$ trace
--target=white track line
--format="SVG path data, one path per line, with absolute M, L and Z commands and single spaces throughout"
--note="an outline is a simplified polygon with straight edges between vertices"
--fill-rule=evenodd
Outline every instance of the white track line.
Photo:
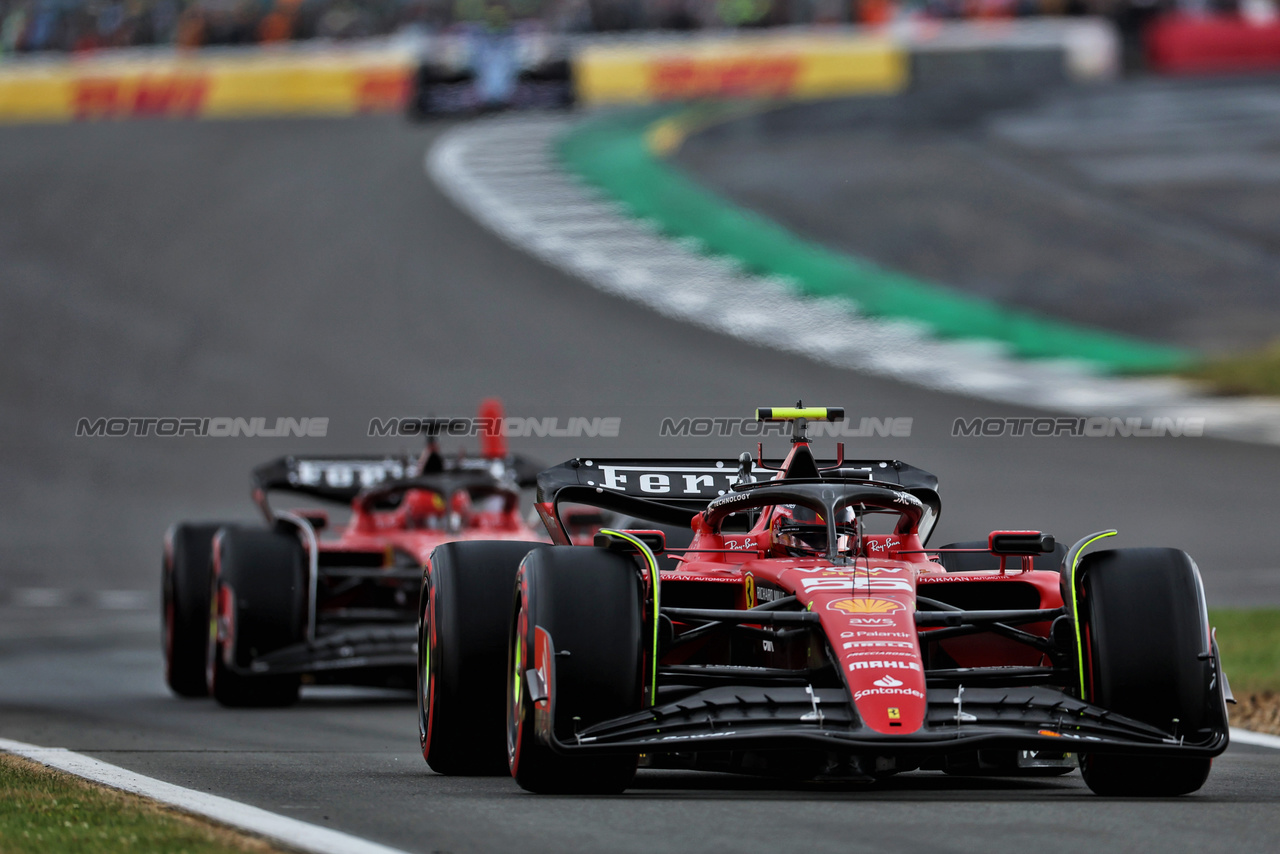
M 159 602 L 154 591 L 129 589 L 87 591 L 76 589 L 52 588 L 0 588 L 0 606 L 29 609 L 52 609 L 84 607 L 115 611 L 147 611 Z
M 65 749 L 47 748 L 0 738 L 0 751 L 8 752 L 107 786 L 149 798 L 187 813 L 203 816 L 216 822 L 266 838 L 289 848 L 319 854 L 405 854 L 405 852 L 217 796 L 185 788 L 144 776 Z
M 1260 733 L 1238 728 L 1230 728 L 1230 738 L 1233 742 L 1276 749 L 1280 749 L 1280 736 Z
M 502 116 L 462 125 L 443 134 L 426 155 L 426 170 L 438 186 L 458 205 L 506 241 L 601 290 L 645 305 L 661 314 L 763 346 L 801 355 L 814 361 L 891 378 L 942 391 L 1081 416 L 1205 418 L 1205 435 L 1280 445 L 1280 402 L 1263 398 L 1217 398 L 1201 393 L 1195 385 L 1173 378 L 1123 378 L 1100 375 L 1079 362 L 1018 360 L 997 343 L 941 341 L 911 323 L 877 320 L 857 314 L 846 302 L 799 297 L 784 281 L 743 273 L 731 260 L 701 255 L 695 241 L 669 239 L 564 172 L 550 148 L 572 120 L 557 115 Z M 516 158 L 518 170 L 509 169 L 503 158 Z

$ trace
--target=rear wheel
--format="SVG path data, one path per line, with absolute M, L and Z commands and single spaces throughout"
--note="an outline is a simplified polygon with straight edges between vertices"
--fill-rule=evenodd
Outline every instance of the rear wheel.
M 214 534 L 225 525 L 217 523 L 180 523 L 171 527 L 165 534 L 162 574 L 162 607 L 163 647 L 166 682 L 174 693 L 183 697 L 203 697 L 208 695 L 206 676 L 206 648 L 209 632 L 210 597 L 212 565 L 212 546 Z
M 215 537 L 208 672 L 210 691 L 218 702 L 227 706 L 286 706 L 297 701 L 301 678 L 296 674 L 252 674 L 254 659 L 305 639 L 306 583 L 306 551 L 293 533 L 264 530 L 222 529 Z
M 642 704 L 643 655 L 640 575 L 632 558 L 592 547 L 550 547 L 533 552 L 522 562 L 517 578 L 507 680 L 507 743 L 511 772 L 521 788 L 538 793 L 595 794 L 623 791 L 634 778 L 638 755 L 562 756 L 539 738 L 538 729 L 551 730 L 559 741 L 573 743 L 575 733 L 602 721 L 638 711 Z
M 541 542 L 451 542 L 434 550 L 424 576 L 420 606 L 418 658 L 418 719 L 423 756 L 434 771 L 452 775 L 508 775 L 504 704 L 512 590 L 520 561 Z
M 1151 548 L 1101 551 L 1086 556 L 1079 566 L 1083 587 L 1082 613 L 1086 642 L 1086 692 L 1089 700 L 1116 713 L 1155 726 L 1173 736 L 1196 740 L 1209 721 L 1214 663 L 1200 656 L 1210 648 L 1198 570 L 1189 556 L 1180 550 Z M 1097 794 L 1120 796 L 1175 796 L 1198 790 L 1208 778 L 1210 758 L 1155 757 L 1136 755 L 1082 754 L 1081 771 L 1087 785 Z

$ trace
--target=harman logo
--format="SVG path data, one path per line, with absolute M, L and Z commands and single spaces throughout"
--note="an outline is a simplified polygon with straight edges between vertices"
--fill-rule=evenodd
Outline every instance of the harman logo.
M 839 611 L 851 615 L 874 614 L 891 614 L 905 609 L 903 605 L 892 600 L 873 598 L 860 598 L 858 599 L 845 599 L 832 602 L 827 605 L 828 610 Z

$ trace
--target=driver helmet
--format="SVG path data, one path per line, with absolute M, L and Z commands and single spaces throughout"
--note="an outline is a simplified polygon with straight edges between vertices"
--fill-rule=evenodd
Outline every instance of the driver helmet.
M 406 526 L 412 528 L 429 527 L 444 514 L 445 507 L 444 500 L 439 494 L 429 490 L 421 489 L 407 489 L 404 494 L 401 504 L 404 515 Z
M 451 529 L 458 530 L 470 522 L 473 514 L 473 507 L 471 498 L 467 490 L 459 489 L 450 496 L 449 503 L 449 520 Z
M 813 557 L 825 555 L 827 551 L 827 527 L 824 519 L 816 511 L 797 505 L 785 513 L 780 513 L 773 523 L 772 540 L 788 557 Z M 838 511 L 837 526 L 857 525 L 856 515 L 850 506 Z M 844 552 L 853 547 L 853 538 L 841 531 L 838 535 L 837 550 Z
M 825 523 L 817 512 L 801 506 L 794 506 L 786 512 L 779 513 L 773 524 L 772 540 L 787 556 L 798 557 L 820 556 L 826 552 L 827 532 Z

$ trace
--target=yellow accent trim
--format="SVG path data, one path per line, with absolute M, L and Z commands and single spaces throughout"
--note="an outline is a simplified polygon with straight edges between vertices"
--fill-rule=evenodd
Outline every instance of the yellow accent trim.
M 652 676 L 651 680 L 650 705 L 656 705 L 656 685 L 657 679 L 659 639 L 660 577 L 655 555 L 643 541 L 633 535 L 620 531 L 602 528 L 599 532 L 607 535 L 616 536 L 636 546 L 644 557 L 649 568 L 653 598 Z
M 1078 606 L 1077 586 L 1075 571 L 1086 549 L 1097 540 L 1116 535 L 1118 531 L 1109 531 L 1097 535 L 1086 541 L 1076 554 L 1070 573 L 1072 608 L 1074 618 L 1080 685 L 1080 698 L 1085 700 L 1085 677 L 1084 672 L 1085 658 L 1080 630 L 1080 614 Z
M 801 418 L 816 420 L 825 420 L 828 416 L 828 409 L 824 407 L 785 408 L 770 408 L 769 420 L 777 421 L 784 420 L 793 420 Z M 761 415 L 762 409 L 756 409 L 756 421 L 764 420 Z

